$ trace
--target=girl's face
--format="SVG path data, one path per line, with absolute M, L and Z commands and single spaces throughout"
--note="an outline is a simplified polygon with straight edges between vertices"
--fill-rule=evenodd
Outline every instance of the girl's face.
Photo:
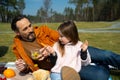
M 70 41 L 67 37 L 63 36 L 59 31 L 60 35 L 59 40 L 61 43 L 62 44 L 66 44 L 70 42 Z

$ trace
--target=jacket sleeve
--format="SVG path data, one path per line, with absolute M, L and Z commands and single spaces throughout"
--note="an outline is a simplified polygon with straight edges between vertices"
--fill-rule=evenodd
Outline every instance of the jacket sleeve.
M 91 63 L 91 58 L 89 53 L 87 49 L 86 53 L 87 51 L 86 55 L 87 53 L 86 58 L 85 60 L 81 59 L 82 65 L 85 66 Z M 83 52 L 83 54 L 84 54 L 84 53 Z
M 20 59 L 21 58 L 16 48 L 15 44 L 13 44 L 12 49 L 13 52 L 17 59 Z

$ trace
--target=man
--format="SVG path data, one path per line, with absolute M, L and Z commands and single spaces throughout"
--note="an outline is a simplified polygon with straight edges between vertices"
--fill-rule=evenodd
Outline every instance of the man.
M 16 35 L 14 39 L 13 51 L 17 58 L 16 62 L 16 66 L 19 71 L 27 73 L 27 72 L 32 71 L 32 72 L 37 70 L 41 68 L 41 69 L 50 70 L 54 65 L 57 57 L 55 53 L 49 53 L 46 48 L 50 48 L 49 47 L 45 47 L 45 48 L 40 44 L 43 43 L 46 45 L 50 45 L 51 46 L 58 40 L 59 34 L 55 31 L 50 29 L 46 26 L 34 27 L 34 28 L 32 27 L 30 22 L 28 18 L 22 15 L 18 15 L 20 16 L 15 17 L 12 22 L 11 25 L 12 30 L 16 33 Z M 99 76 L 100 78 L 100 80 L 107 80 L 109 76 L 109 71 L 106 67 L 106 66 L 111 65 L 112 65 L 119 68 L 120 60 L 120 56 L 116 54 L 113 54 L 113 52 L 110 52 L 102 50 L 95 48 L 89 46 L 88 49 L 91 55 L 92 61 L 93 62 L 97 63 L 97 65 L 95 66 L 92 65 L 92 66 L 83 67 L 80 73 L 81 77 L 81 79 L 88 80 L 96 80 Z M 33 49 L 40 49 L 38 50 L 42 52 L 42 55 L 38 55 L 37 58 L 37 60 L 32 59 L 31 54 L 31 50 Z M 93 72 L 97 74 L 94 74 L 95 77 L 91 77 L 91 76 Z M 87 75 L 88 77 L 85 76 Z M 103 66 L 104 64 L 105 66 Z
M 17 58 L 16 64 L 18 69 L 22 72 L 28 72 L 30 70 L 34 71 L 40 68 L 48 70 L 50 70 L 52 66 L 53 66 L 55 62 L 55 60 L 53 64 L 52 61 L 52 59 L 53 61 L 55 57 L 56 59 L 56 56 L 50 55 L 51 56 L 46 56 L 45 52 L 43 53 L 44 55 L 44 57 L 40 55 L 36 58 L 38 58 L 38 60 L 35 60 L 31 58 L 31 50 L 35 49 L 39 49 L 43 51 L 44 49 L 42 47 L 41 42 L 47 45 L 51 45 L 52 46 L 54 42 L 56 42 L 58 40 L 58 36 L 59 36 L 57 32 L 57 31 L 52 30 L 45 26 L 39 27 L 41 28 L 35 27 L 33 30 L 33 27 L 32 27 L 30 22 L 26 17 L 21 15 L 22 16 L 17 16 L 12 22 L 11 26 L 12 30 L 16 33 L 16 37 L 14 39 L 13 51 Z M 39 66 L 34 66 L 36 64 Z M 34 31 L 35 29 L 35 33 Z

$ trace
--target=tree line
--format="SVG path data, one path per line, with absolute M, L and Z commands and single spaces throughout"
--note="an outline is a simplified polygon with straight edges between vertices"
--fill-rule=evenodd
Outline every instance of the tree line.
M 56 11 L 55 11 L 51 8 L 52 2 L 52 0 L 43 0 L 43 6 L 39 8 L 35 16 L 29 15 L 25 15 L 27 16 L 34 22 L 59 22 L 67 20 L 84 21 L 112 21 L 116 20 L 120 18 L 120 0 L 69 0 L 68 3 L 73 5 L 76 7 L 72 8 L 74 7 L 65 7 L 65 8 L 63 13 L 59 13 Z M 23 14 L 23 10 L 25 9 L 25 4 L 24 0 L 0 0 L 0 22 L 11 22 L 11 21 L 13 17 L 14 16 L 19 14 Z
M 13 17 L 14 16 L 18 14 L 22 14 L 25 7 L 25 5 L 24 0 L 0 0 L 0 22 L 10 22 Z

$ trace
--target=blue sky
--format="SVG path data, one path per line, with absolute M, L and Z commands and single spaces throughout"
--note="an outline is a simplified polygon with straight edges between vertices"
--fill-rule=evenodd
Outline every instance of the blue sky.
M 25 0 L 25 5 L 26 3 L 25 8 L 23 12 L 24 14 L 29 15 L 27 14 L 32 15 L 36 15 L 37 10 L 42 6 L 43 6 L 43 0 Z M 62 13 L 64 10 L 64 8 L 70 6 L 68 7 L 73 7 L 73 5 L 69 4 L 68 5 L 68 0 L 51 0 L 52 2 L 51 8 L 55 11 Z

